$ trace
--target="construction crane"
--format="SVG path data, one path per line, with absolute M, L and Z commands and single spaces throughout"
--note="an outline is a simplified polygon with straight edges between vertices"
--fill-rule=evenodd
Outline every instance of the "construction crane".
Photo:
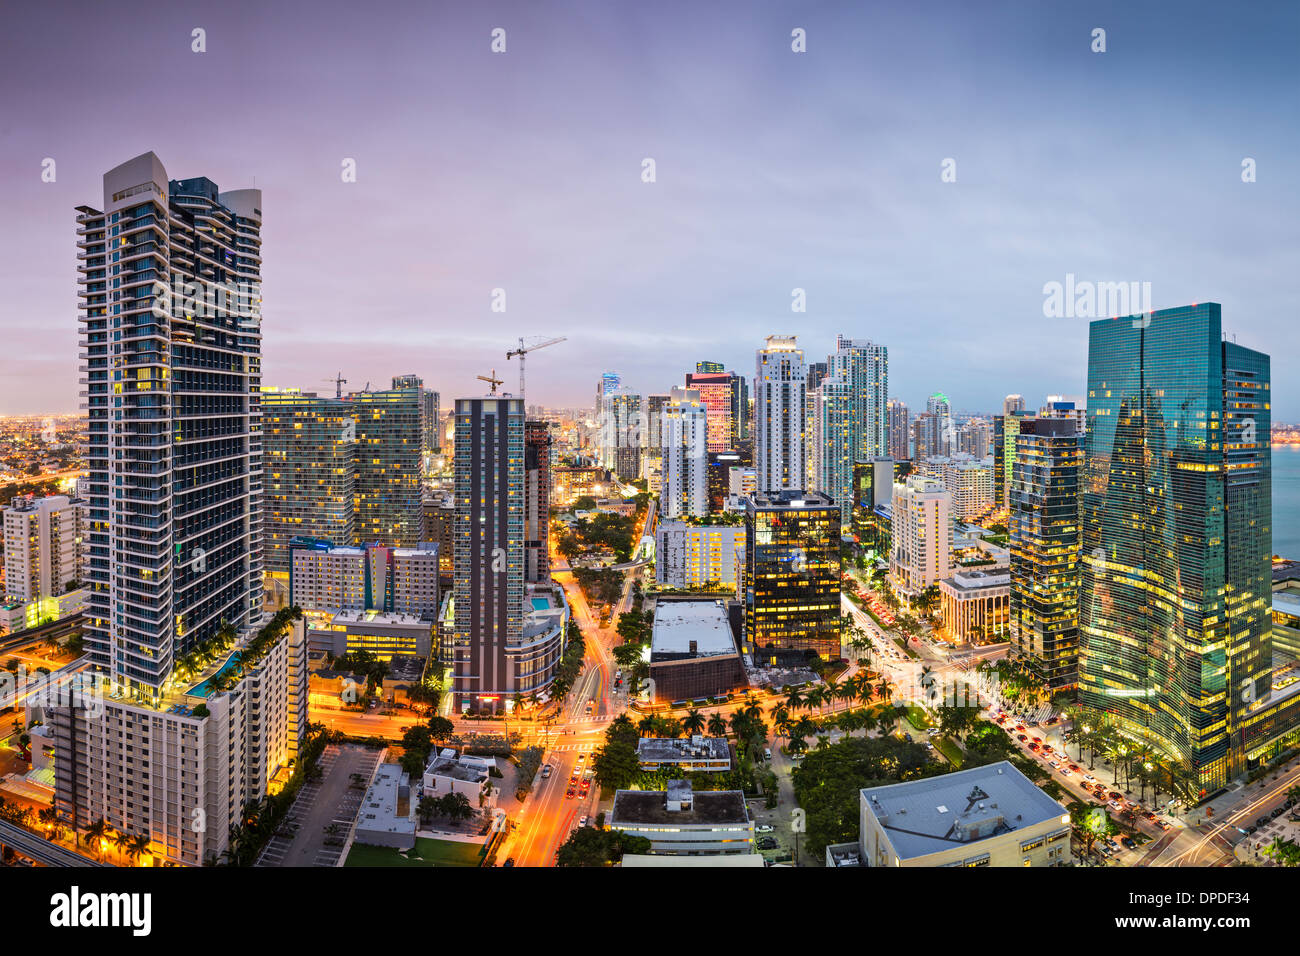
M 502 385 L 504 381 L 495 377 L 495 369 L 493 369 L 489 376 L 477 375 L 477 379 L 490 383 L 490 394 L 495 395 L 497 386 Z
M 562 336 L 541 340 L 528 345 L 523 337 L 519 337 L 519 347 L 505 353 L 508 360 L 516 356 L 520 358 L 519 367 L 520 371 L 519 378 L 519 396 L 523 398 L 525 389 L 525 357 L 528 352 L 547 347 L 565 341 L 567 337 Z
M 331 382 L 336 385 L 336 399 L 341 399 L 342 393 L 341 386 L 349 381 L 342 377 L 341 371 L 340 370 L 335 378 L 322 380 L 328 383 Z

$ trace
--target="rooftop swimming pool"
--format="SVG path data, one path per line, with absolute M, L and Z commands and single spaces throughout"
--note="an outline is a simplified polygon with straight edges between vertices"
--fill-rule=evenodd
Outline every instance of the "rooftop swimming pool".
M 211 695 L 213 682 L 215 678 L 226 673 L 239 665 L 235 658 L 235 651 L 230 656 L 216 673 L 188 690 L 187 695 L 192 696 L 197 696 L 205 699 Z
M 534 597 L 530 599 L 534 610 L 549 610 L 552 606 L 550 599 L 545 597 Z

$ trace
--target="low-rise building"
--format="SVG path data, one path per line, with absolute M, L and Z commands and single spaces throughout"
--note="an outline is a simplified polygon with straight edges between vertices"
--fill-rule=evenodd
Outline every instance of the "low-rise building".
M 730 770 L 732 765 L 730 746 L 726 738 L 706 736 L 696 734 L 688 738 L 641 738 L 638 743 L 638 759 L 641 770 L 654 771 L 668 768 L 689 771 L 721 772 Z
M 336 657 L 362 650 L 369 652 L 380 660 L 389 661 L 394 655 L 412 655 L 427 659 L 434 650 L 433 639 L 434 621 L 408 614 L 386 613 L 370 610 L 345 610 L 321 620 L 313 615 L 307 615 L 311 625 L 308 635 L 311 649 L 324 651 Z
M 469 800 L 472 807 L 495 807 L 496 789 L 490 784 L 490 770 L 494 763 L 490 758 L 457 755 L 455 750 L 445 747 L 432 757 L 423 774 L 424 795 L 438 797 L 451 793 L 463 793 Z
M 672 601 L 660 600 L 655 607 L 652 635 L 649 673 L 657 700 L 670 701 L 720 696 L 747 684 L 728 607 L 723 601 Z
M 1008 762 L 1003 761 L 967 770 L 860 791 L 860 855 L 866 865 L 876 867 L 1005 866 L 1053 866 L 1070 861 L 1070 819 L 1067 811 Z
M 988 570 L 965 570 L 939 582 L 943 624 L 953 642 L 979 644 L 998 643 L 1007 639 L 1010 592 L 1010 572 L 1006 569 Z
M 409 775 L 401 770 L 400 764 L 386 763 L 380 765 L 360 808 L 354 839 L 358 843 L 409 850 L 416 845 L 416 807 L 411 798 Z
M 673 780 L 666 791 L 618 790 L 606 823 L 608 828 L 651 840 L 650 855 L 681 855 L 686 856 L 748 854 L 754 853 L 754 824 L 742 791 L 718 791 L 694 792 L 688 780 Z

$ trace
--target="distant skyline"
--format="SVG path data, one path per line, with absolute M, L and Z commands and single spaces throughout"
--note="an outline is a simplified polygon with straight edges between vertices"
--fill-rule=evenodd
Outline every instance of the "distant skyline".
M 0 44 L 0 218 L 0 287 L 3 291 L 0 414 L 70 412 L 78 407 L 75 205 L 101 205 L 103 172 L 152 149 L 175 179 L 207 175 L 224 191 L 253 185 L 264 191 L 264 384 L 329 392 L 340 368 L 351 390 L 414 372 L 448 399 L 481 392 L 476 376 L 494 369 L 511 387 L 518 370 L 504 356 L 520 334 L 569 336 L 528 362 L 529 404 L 590 406 L 601 371 L 616 370 L 634 390 L 664 393 L 705 358 L 752 377 L 755 352 L 768 334 L 796 334 L 809 362 L 824 360 L 839 332 L 889 347 L 890 394 L 915 409 L 943 390 L 956 410 L 996 412 L 1011 392 L 1035 409 L 1047 393 L 1085 394 L 1088 319 L 1044 317 L 1044 284 L 1067 280 L 1150 283 L 1154 308 L 1219 301 L 1226 335 L 1283 363 L 1297 345 L 1295 267 L 1300 258 L 1300 67 L 1293 56 L 1300 6 L 1119 3 L 796 6 L 792 4 L 418 3 L 254 2 L 209 3 L 59 4 L 9 10 Z M 1300 389 L 1282 372 L 1274 380 L 1273 421 L 1300 422 Z M 806 29 L 807 53 L 791 52 L 791 29 Z M 491 30 L 506 30 L 506 53 L 490 52 Z M 807 312 L 791 313 L 792 289 L 806 290 Z M 341 182 L 343 159 L 356 159 L 357 182 Z M 957 182 L 940 182 L 944 159 L 956 159 Z M 206 30 L 206 53 L 191 52 L 193 28 Z M 1095 27 L 1106 29 L 1106 53 L 1090 51 Z M 1243 158 L 1256 161 L 1257 182 L 1242 183 Z M 643 158 L 655 159 L 656 182 L 641 182 Z M 41 182 L 43 159 L 56 160 L 56 182 Z M 506 289 L 507 312 L 490 311 L 496 288 Z

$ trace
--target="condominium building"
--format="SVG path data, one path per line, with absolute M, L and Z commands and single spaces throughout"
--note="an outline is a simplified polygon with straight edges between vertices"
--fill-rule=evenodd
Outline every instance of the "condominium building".
M 375 542 L 394 547 L 410 547 L 418 541 L 422 523 L 421 458 L 425 440 L 423 388 L 417 376 L 394 377 L 391 389 L 354 392 L 351 396 L 356 422 L 356 453 L 355 528 L 353 544 Z
M 932 450 L 931 454 L 942 455 L 951 455 L 955 449 L 956 441 L 956 433 L 951 411 L 951 406 L 948 397 L 943 392 L 936 392 L 927 398 L 927 413 L 934 417 L 934 425 L 938 435 L 938 445 Z M 917 457 L 921 457 L 918 451 Z
M 1026 402 L 1022 395 L 1018 394 L 1012 394 L 1006 396 L 1004 400 L 1002 413 L 1004 416 L 1026 411 Z
M 68 826 L 81 831 L 100 819 L 119 832 L 148 836 L 150 856 L 170 864 L 197 866 L 217 861 L 228 847 L 231 828 L 239 823 L 245 803 L 263 798 L 278 777 L 282 783 L 298 754 L 307 724 L 308 689 L 306 628 L 301 619 L 276 628 L 264 647 L 251 642 L 252 632 L 246 630 L 234 648 L 240 655 L 223 656 L 203 670 L 167 684 L 158 698 L 143 702 L 106 683 L 100 708 L 56 707 L 49 710 L 50 733 L 56 747 L 54 807 Z
M 841 513 L 837 504 L 824 493 L 789 491 L 757 493 L 746 502 L 745 579 L 745 645 L 756 661 L 768 664 L 799 660 L 812 653 L 827 659 L 839 657 L 841 651 L 840 630 L 841 570 Z
M 818 385 L 807 394 L 810 413 L 810 486 L 831 498 L 841 510 L 841 527 L 847 530 L 850 525 L 852 501 L 852 476 L 860 445 L 859 399 L 848 366 L 835 361 L 836 356 L 832 356 L 831 369 Z
M 1270 551 L 1271 546 L 1270 356 L 1224 339 L 1218 303 L 1202 303 L 1135 316 L 1095 321 L 1090 324 L 1085 465 L 1082 486 L 1082 579 L 1080 589 L 1081 692 L 1085 705 L 1104 710 L 1129 733 L 1188 763 L 1205 789 L 1212 789 L 1246 769 L 1262 750 L 1253 749 L 1248 728 L 1271 703 Z
M 640 474 L 640 457 L 643 444 L 647 442 L 646 423 L 641 395 L 621 387 L 603 391 L 600 409 L 600 442 L 601 464 L 623 481 L 636 480 Z
M 734 375 L 726 372 L 697 372 L 686 374 L 685 388 L 694 391 L 706 411 L 707 423 L 707 452 L 727 452 L 735 446 L 736 432 L 734 418 Z
M 440 604 L 439 579 L 440 564 L 438 544 L 425 542 L 415 548 L 390 548 L 382 545 L 350 546 L 331 546 L 329 542 L 309 539 L 296 539 L 290 543 L 291 565 L 289 584 L 291 603 L 307 612 L 332 615 L 344 610 L 375 610 L 406 614 L 431 620 L 436 618 Z
M 530 420 L 525 422 L 525 509 L 524 526 L 525 548 L 525 580 L 532 583 L 543 582 L 550 580 L 549 536 L 551 481 L 553 442 L 550 423 L 540 420 Z
M 889 455 L 888 370 L 888 352 L 886 347 L 867 340 L 855 340 L 840 334 L 837 338 L 836 351 L 827 359 L 831 374 L 839 373 L 847 383 L 854 397 L 853 428 L 856 445 L 852 456 L 856 461 Z
M 48 717 L 56 743 L 56 808 L 67 823 L 82 829 L 99 818 L 120 831 L 148 835 L 154 855 L 169 862 L 199 864 L 221 853 L 244 802 L 264 797 L 270 780 L 293 761 L 306 727 L 306 633 L 301 621 L 261 616 L 263 514 L 260 349 L 261 192 L 253 189 L 222 192 L 209 179 L 170 180 L 157 156 L 147 152 L 105 174 L 102 207 L 78 206 L 81 341 L 87 416 L 88 596 L 84 634 L 88 663 L 105 688 L 104 710 L 53 706 Z M 241 651 L 198 672 L 191 652 L 220 633 Z
M 91 663 L 125 688 L 152 695 L 167 681 L 176 658 L 216 634 L 224 623 L 238 629 L 260 614 L 263 534 L 260 375 L 260 190 L 221 191 L 206 177 L 171 181 L 156 154 L 146 152 L 104 174 L 102 208 L 76 207 L 81 335 L 87 416 L 88 526 L 86 580 L 90 587 L 84 637 Z
M 971 455 L 975 460 L 981 460 L 990 454 L 992 443 L 992 424 L 988 419 L 968 419 L 957 429 L 957 452 Z
M 894 588 L 910 599 L 950 575 L 952 542 L 951 495 L 937 479 L 911 474 L 903 482 L 894 484 L 892 500 L 891 550 L 889 560 L 889 577 Z
M 757 351 L 754 386 L 755 467 L 760 491 L 801 490 L 807 486 L 806 411 L 807 371 L 802 350 L 797 347 L 796 336 L 767 336 L 765 347 Z
M 6 597 L 25 603 L 60 596 L 81 586 L 85 550 L 84 539 L 88 518 L 88 504 L 59 494 L 38 498 L 27 495 L 14 498 L 3 510 L 3 538 L 5 571 L 4 592 Z
M 1010 491 L 1018 437 L 1021 423 L 1034 416 L 1022 410 L 1013 410 L 994 420 L 993 450 L 994 456 L 994 488 L 995 508 L 1010 509 Z
M 734 525 L 698 524 L 669 519 L 660 521 L 655 532 L 655 579 L 661 586 L 679 588 L 701 587 L 711 584 L 733 589 L 736 582 L 735 563 L 737 550 L 745 547 L 745 529 L 743 524 Z
M 887 404 L 888 430 L 888 456 L 896 460 L 906 460 L 910 458 L 910 443 L 911 439 L 910 416 L 908 406 L 899 399 L 890 399 Z
M 265 486 L 265 568 L 274 575 L 289 573 L 289 541 L 296 537 L 316 538 L 341 543 L 352 543 L 355 534 L 356 458 L 357 444 L 353 402 L 345 399 L 337 399 L 291 389 L 262 389 Z
M 952 513 L 955 518 L 966 521 L 974 519 L 988 512 L 994 503 L 992 464 L 960 453 L 952 457 L 945 456 L 931 457 L 917 463 L 917 473 L 937 480 L 948 490 L 952 498 Z
M 553 590 L 526 599 L 524 577 L 525 427 L 522 398 L 491 395 L 456 400 L 455 479 L 456 507 L 456 548 L 452 615 L 453 706 L 458 710 L 507 711 L 517 697 L 543 692 L 553 678 L 563 644 L 566 606 L 555 607 Z M 532 609 L 526 616 L 525 600 Z
M 1080 481 L 1083 458 L 1082 436 L 1073 420 L 1046 417 L 1021 421 L 1013 466 L 1008 524 L 1011 556 L 1010 633 L 1011 656 L 1022 659 L 1053 690 L 1076 685 L 1078 678 L 1078 606 L 1080 563 Z
M 693 389 L 673 387 L 669 401 L 662 411 L 660 447 L 663 465 L 660 513 L 666 518 L 689 516 L 701 517 L 709 513 L 709 505 L 706 444 L 707 410 L 698 392 Z

